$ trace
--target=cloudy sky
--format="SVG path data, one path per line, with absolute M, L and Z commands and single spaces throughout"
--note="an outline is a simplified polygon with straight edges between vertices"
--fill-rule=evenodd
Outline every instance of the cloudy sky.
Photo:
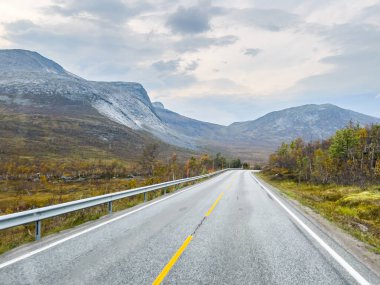
M 380 0 L 286 0 L 184 1 L 162 0 L 141 1 L 115 0 L 36 0 L 32 1 L 16 0 L 0 0 L 0 48 L 19 48 L 33 50 L 59 63 L 66 69 L 86 79 L 113 81 L 133 81 L 142 83 L 153 101 L 161 101 L 168 108 L 185 115 L 202 120 L 223 124 L 239 121 L 254 119 L 270 111 L 310 103 L 331 103 L 368 114 L 380 117 Z

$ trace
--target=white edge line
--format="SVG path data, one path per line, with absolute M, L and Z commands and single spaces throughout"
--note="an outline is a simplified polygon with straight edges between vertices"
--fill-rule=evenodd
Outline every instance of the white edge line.
M 46 250 L 56 246 L 65 242 L 72 239 L 89 232 L 120 219 L 149 207 L 186 192 L 200 185 L 201 184 L 197 184 L 178 192 L 146 205 L 116 217 L 92 227 L 84 230 L 72 235 L 35 250 L 0 264 L 0 269 L 1 269 L 22 260 L 32 256 Z M 207 180 L 210 181 L 212 180 Z
M 286 211 L 298 224 L 326 250 L 353 278 L 360 284 L 365 285 L 370 285 L 370 283 L 358 272 L 350 265 L 335 251 L 327 244 L 315 233 L 303 222 L 291 211 L 265 186 L 251 173 L 252 176 L 257 183 Z

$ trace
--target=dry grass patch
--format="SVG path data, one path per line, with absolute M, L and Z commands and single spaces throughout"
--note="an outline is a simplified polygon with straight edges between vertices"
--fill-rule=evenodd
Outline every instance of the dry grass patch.
M 297 183 L 293 181 L 276 179 L 272 176 L 260 172 L 259 176 L 269 183 L 273 185 L 290 197 L 297 200 L 320 214 L 360 240 L 365 242 L 370 245 L 375 252 L 380 253 L 380 187 L 375 185 L 365 189 L 355 186 L 344 186 L 331 184 L 327 185 L 316 185 L 309 183 Z

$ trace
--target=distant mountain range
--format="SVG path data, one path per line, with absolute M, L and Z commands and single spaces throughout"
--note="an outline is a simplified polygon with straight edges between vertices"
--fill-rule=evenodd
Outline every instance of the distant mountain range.
M 289 141 L 295 138 L 300 137 L 307 141 L 327 139 L 338 130 L 345 127 L 349 122 L 358 123 L 363 126 L 375 123 L 380 123 L 380 119 L 349 110 L 341 108 L 331 104 L 324 104 L 320 105 L 310 104 L 286 109 L 279 111 L 272 112 L 264 116 L 253 121 L 241 122 L 231 124 L 228 128 L 232 134 L 238 134 L 243 133 L 253 139 L 260 139 L 270 143 L 271 141 L 276 144 L 280 141 Z
M 283 141 L 289 141 L 300 136 L 307 141 L 328 138 L 337 130 L 344 127 L 351 121 L 364 125 L 380 123 L 380 119 L 337 107 L 330 104 L 300 106 L 270 113 L 258 119 L 252 121 L 232 123 L 229 127 L 191 119 L 166 109 L 161 102 L 152 103 L 147 93 L 141 84 L 125 82 L 103 82 L 89 81 L 72 74 L 56 63 L 35 52 L 24 50 L 0 50 L 0 110 L 8 116 L 35 115 L 49 116 L 50 120 L 55 117 L 73 118 L 87 123 L 82 126 L 84 132 L 89 134 L 91 143 L 106 141 L 110 144 L 112 140 L 119 141 L 123 136 L 123 132 L 127 134 L 132 144 L 140 144 L 152 140 L 160 140 L 170 145 L 194 151 L 220 151 L 247 159 L 263 159 Z M 100 125 L 103 130 L 101 135 L 95 125 Z M 112 129 L 111 134 L 107 134 L 107 128 Z M 140 147 L 136 145 L 131 150 Z M 96 128 L 90 130 L 85 128 Z
M 362 126 L 374 124 L 380 124 L 380 119 L 349 110 L 330 104 L 324 104 L 320 105 L 312 104 L 295 107 L 269 113 L 255 120 L 243 122 L 237 122 L 227 126 L 212 124 L 188 118 L 173 112 L 164 108 L 163 104 L 155 102 L 153 105 L 158 116 L 171 128 L 183 134 L 196 140 L 199 144 L 208 149 L 216 148 L 243 157 L 254 159 L 267 157 L 268 153 L 273 151 L 283 142 L 289 142 L 294 139 L 299 137 L 307 141 L 311 141 L 327 139 L 333 135 L 336 131 L 345 127 L 351 122 L 358 123 Z

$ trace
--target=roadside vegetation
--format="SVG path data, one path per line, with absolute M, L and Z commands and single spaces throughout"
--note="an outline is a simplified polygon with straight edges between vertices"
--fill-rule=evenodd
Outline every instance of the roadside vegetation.
M 380 253 L 380 125 L 375 125 L 364 128 L 351 123 L 345 129 L 339 130 L 328 140 L 306 143 L 301 139 L 296 139 L 289 144 L 283 143 L 274 154 L 270 155 L 269 164 L 260 176 L 275 186 L 288 195 L 315 210 L 322 215 L 359 239 L 370 244 L 375 251 Z
M 0 215 L 4 215 L 36 208 L 134 188 L 187 177 L 209 173 L 229 166 L 238 167 L 242 166 L 240 159 L 227 160 L 222 154 L 218 153 L 213 157 L 207 154 L 192 156 L 187 159 L 179 159 L 177 154 L 173 153 L 165 159 L 165 154 L 161 153 L 160 145 L 152 143 L 146 145 L 142 150 L 139 157 L 134 161 L 117 159 L 80 159 L 76 158 L 56 159 L 40 159 L 36 157 L 0 157 Z M 107 205 L 87 209 L 42 221 L 42 232 L 43 236 L 69 228 L 87 221 L 96 219 L 108 213 Z M 0 231 L 0 254 L 21 244 L 34 240 L 34 224 L 29 224 Z M 143 202 L 143 194 L 113 202 L 113 210 L 117 211 L 131 207 Z M 163 194 L 164 189 L 148 193 L 148 199 L 153 199 Z M 191 183 L 165 189 L 167 193 L 172 192 Z

